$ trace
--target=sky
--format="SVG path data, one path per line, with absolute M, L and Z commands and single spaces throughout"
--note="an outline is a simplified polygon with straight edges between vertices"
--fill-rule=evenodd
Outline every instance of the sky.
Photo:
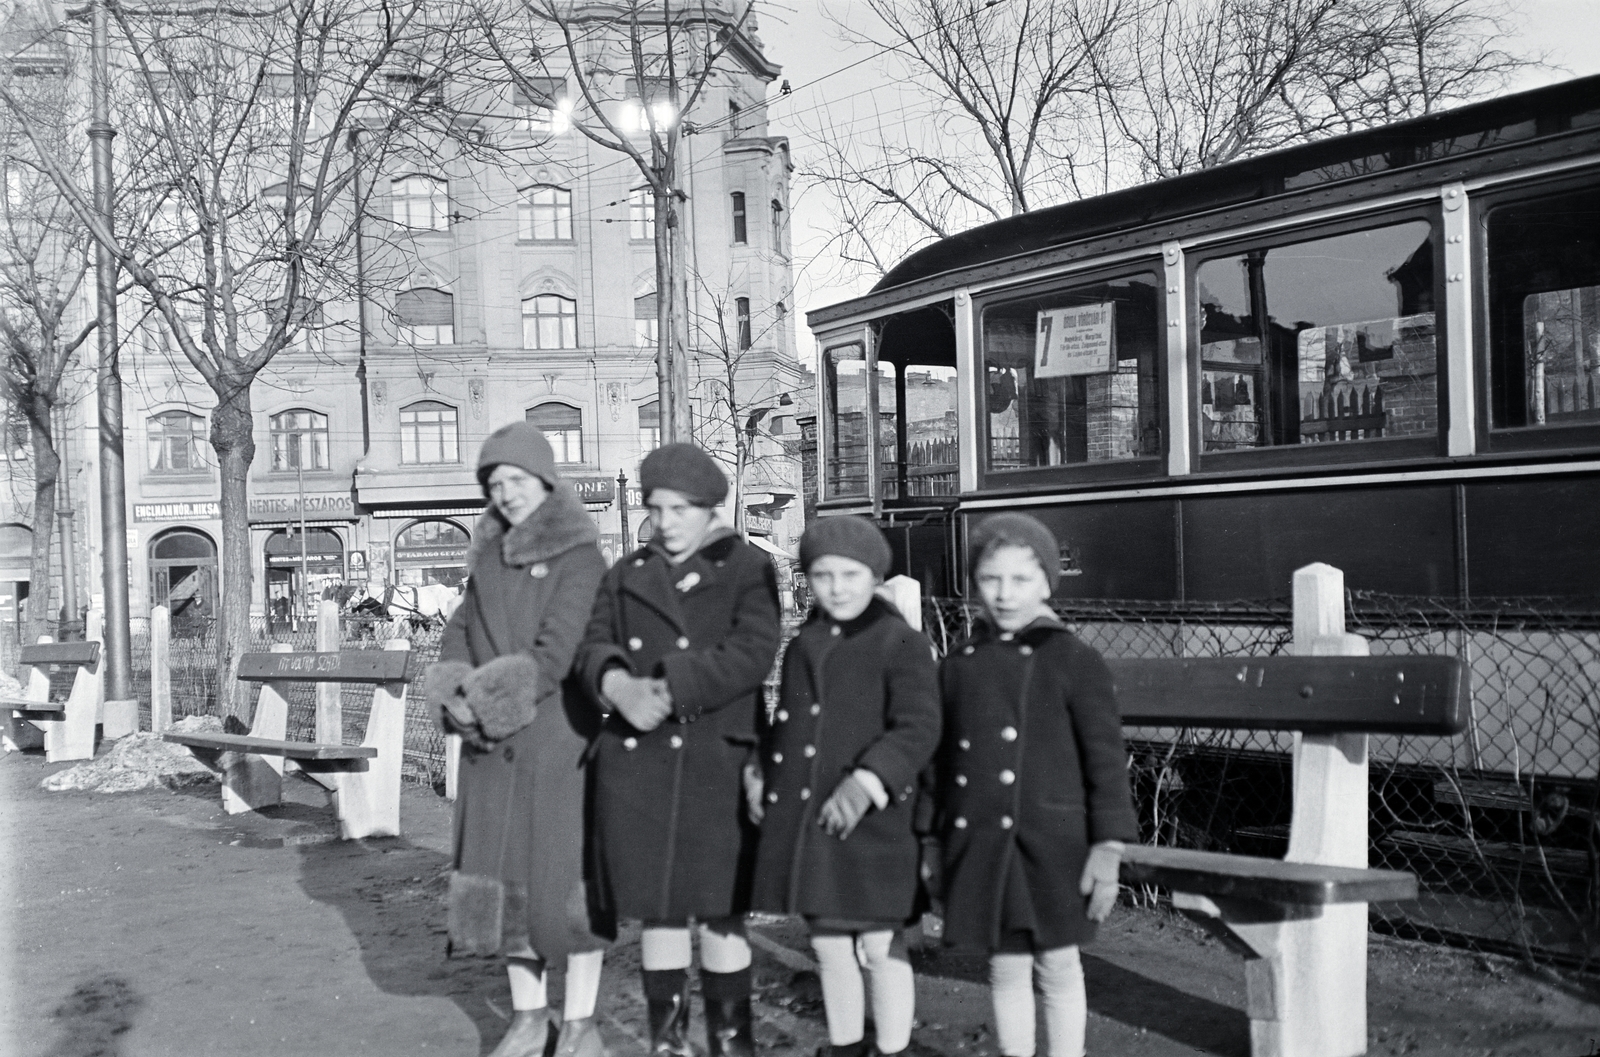
M 892 128 L 915 119 L 916 100 L 886 79 L 884 61 L 873 57 L 870 49 L 841 42 L 834 19 L 865 26 L 868 12 L 850 0 L 764 0 L 756 7 L 767 56 L 784 68 L 779 81 L 787 79 L 794 91 L 779 100 L 775 91 L 769 113 L 769 134 L 789 136 L 795 164 L 803 167 L 817 147 L 811 129 L 826 123 L 843 130 L 874 126 Z M 1520 0 L 1512 17 L 1519 30 L 1511 44 L 1528 54 L 1543 54 L 1554 68 L 1529 73 L 1513 86 L 1520 90 L 1600 71 L 1600 0 Z M 862 294 L 871 286 L 868 278 L 847 285 L 837 278 L 823 249 L 829 238 L 831 222 L 822 197 L 796 180 L 791 193 L 791 217 L 796 278 L 797 331 L 802 362 L 809 362 L 813 349 L 803 313 Z

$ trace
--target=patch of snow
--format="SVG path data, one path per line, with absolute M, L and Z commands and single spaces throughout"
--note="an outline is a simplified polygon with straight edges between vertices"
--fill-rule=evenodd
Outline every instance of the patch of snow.
M 140 732 L 121 738 L 103 757 L 81 763 L 52 775 L 40 783 L 46 791 L 91 791 L 105 793 L 128 792 L 159 788 L 175 789 L 219 781 L 218 776 L 183 746 L 165 742 L 158 733 Z M 175 722 L 171 729 L 178 732 L 221 731 L 223 723 L 215 716 L 190 716 Z

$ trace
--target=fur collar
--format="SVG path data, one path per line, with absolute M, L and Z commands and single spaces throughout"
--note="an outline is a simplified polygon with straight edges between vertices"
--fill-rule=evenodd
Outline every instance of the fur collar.
M 549 560 L 578 546 L 597 543 L 598 535 L 595 524 L 569 485 L 559 484 L 532 515 L 516 526 L 510 526 L 499 512 L 490 505 L 479 519 L 467 558 L 469 575 L 475 573 L 478 561 L 494 547 L 498 547 L 503 561 L 507 566 L 526 566 Z

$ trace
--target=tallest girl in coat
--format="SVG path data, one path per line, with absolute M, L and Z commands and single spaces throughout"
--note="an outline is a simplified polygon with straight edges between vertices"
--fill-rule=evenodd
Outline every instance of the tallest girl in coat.
M 757 833 L 744 815 L 741 771 L 754 748 L 763 687 L 779 645 L 779 607 L 774 570 L 764 555 L 717 521 L 715 508 L 727 495 L 727 481 L 714 459 L 691 444 L 669 444 L 649 454 L 640 467 L 640 483 L 653 532 L 649 545 L 619 560 L 605 576 L 576 666 L 586 686 L 609 714 L 594 745 L 596 882 L 605 907 L 619 917 L 642 920 L 641 955 L 653 1054 L 689 1056 L 687 970 L 691 962 L 690 922 L 698 924 L 708 1040 L 712 1057 L 751 1057 L 750 950 L 743 931 Z

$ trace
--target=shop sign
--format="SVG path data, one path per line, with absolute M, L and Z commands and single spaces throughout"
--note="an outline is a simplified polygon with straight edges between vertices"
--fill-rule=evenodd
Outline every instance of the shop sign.
M 772 518 L 751 513 L 747 511 L 745 521 L 746 531 L 755 532 L 771 535 L 774 530 L 775 524 Z
M 603 476 L 570 477 L 568 479 L 577 495 L 584 504 L 608 504 L 613 501 L 615 493 L 615 479 Z
M 220 518 L 220 503 L 216 501 L 182 501 L 165 503 L 133 503 L 133 515 L 135 521 L 150 522 L 173 522 L 203 520 L 215 520 Z
M 294 520 L 302 516 L 301 496 L 297 494 L 257 496 L 248 500 L 248 521 L 253 522 Z M 304 495 L 304 516 L 309 519 L 354 518 L 354 505 L 351 495 L 347 492 L 335 493 L 313 493 Z
M 468 548 L 465 544 L 452 546 L 418 547 L 407 547 L 395 546 L 394 551 L 394 558 L 397 563 L 418 564 L 432 564 L 441 562 L 455 564 L 464 563 Z

